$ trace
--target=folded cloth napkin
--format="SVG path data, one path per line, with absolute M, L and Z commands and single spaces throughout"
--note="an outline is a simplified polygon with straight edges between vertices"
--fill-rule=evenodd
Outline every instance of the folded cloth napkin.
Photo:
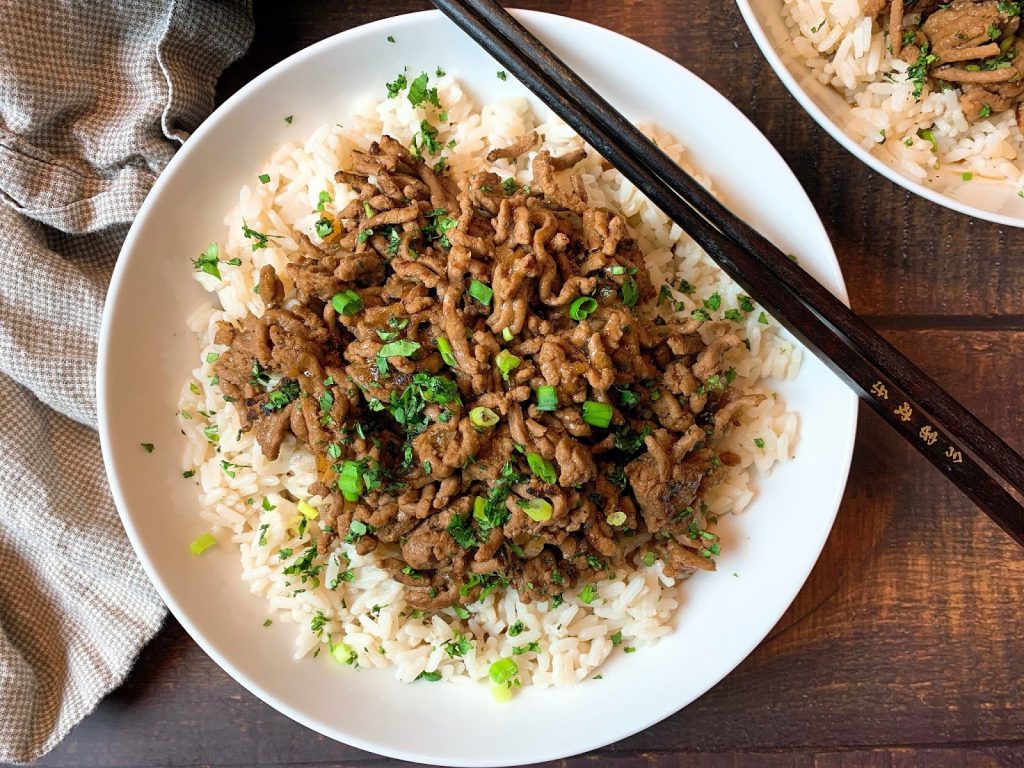
M 126 675 L 138 652 L 160 626 L 165 609 L 134 556 L 109 495 L 96 432 L 95 368 L 101 311 L 112 268 L 128 227 L 156 177 L 177 148 L 213 109 L 216 79 L 249 45 L 253 30 L 249 0 L 165 0 L 86 2 L 75 0 L 0 0 L 3 22 L 0 26 L 0 761 L 29 761 L 48 751 Z

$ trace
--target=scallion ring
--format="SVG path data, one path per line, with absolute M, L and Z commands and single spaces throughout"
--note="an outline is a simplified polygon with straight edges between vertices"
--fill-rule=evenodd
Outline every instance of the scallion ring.
M 347 316 L 353 316 L 365 307 L 359 294 L 350 289 L 348 289 L 340 293 L 334 295 L 331 300 L 332 305 L 338 313 Z
M 581 321 L 585 319 L 596 310 L 598 306 L 597 302 L 594 298 L 587 296 L 580 296 L 571 303 L 569 310 L 569 314 L 570 318 L 576 321 Z
M 553 484 L 557 481 L 557 475 L 552 464 L 537 453 L 530 452 L 526 454 L 528 463 L 531 470 L 536 476 L 546 483 Z
M 476 407 L 470 410 L 469 417 L 471 422 L 474 426 L 484 428 L 491 427 L 498 423 L 500 417 L 492 409 L 485 407 Z
M 472 280 L 469 286 L 468 291 L 469 295 L 474 298 L 482 304 L 486 306 L 490 305 L 491 300 L 493 296 L 493 291 L 491 287 L 484 283 L 477 280 Z
M 613 413 L 612 405 L 588 400 L 583 403 L 582 410 L 582 417 L 585 423 L 600 428 L 606 428 L 610 425 Z
M 351 460 L 347 460 L 342 463 L 341 471 L 338 474 L 337 485 L 347 501 L 354 502 L 358 500 L 359 496 L 363 489 L 363 486 L 359 463 Z
M 616 509 L 615 511 L 606 516 L 606 522 L 612 526 L 619 526 L 626 522 L 627 516 L 621 509 Z
M 537 388 L 536 393 L 536 398 L 537 402 L 536 407 L 538 411 L 553 411 L 557 409 L 558 403 L 558 399 L 557 392 L 554 386 L 542 385 Z
M 532 520 L 538 522 L 543 522 L 548 520 L 552 517 L 553 511 L 552 505 L 546 500 L 542 498 L 533 498 L 528 500 L 520 500 L 518 503 L 523 512 Z
M 489 676 L 492 681 L 499 685 L 506 683 L 514 677 L 518 672 L 518 666 L 514 660 L 507 658 L 501 658 L 491 664 L 489 668 Z
M 450 341 L 445 337 L 439 337 L 436 342 L 440 354 L 444 362 L 451 367 L 457 367 L 457 362 L 453 353 L 453 348 Z
M 503 349 L 494 358 L 503 379 L 507 381 L 509 377 L 509 373 L 521 363 L 521 359 L 507 350 Z

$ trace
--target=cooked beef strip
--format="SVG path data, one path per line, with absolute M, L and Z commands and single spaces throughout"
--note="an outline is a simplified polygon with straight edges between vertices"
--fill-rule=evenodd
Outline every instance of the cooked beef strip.
M 723 374 L 723 355 L 742 342 L 724 323 L 710 346 L 698 334 L 699 321 L 656 325 L 645 306 L 655 295 L 640 249 L 620 216 L 587 206 L 581 184 L 563 184 L 584 152 L 555 157 L 543 150 L 533 158 L 534 190 L 506 190 L 492 173 L 475 173 L 456 179 L 432 169 L 387 135 L 364 152 L 352 152 L 351 166 L 336 177 L 352 185 L 361 199 L 327 218 L 333 230 L 320 243 L 295 235 L 302 246 L 286 267 L 296 295 L 286 301 L 282 282 L 271 265 L 259 273 L 264 314 L 218 330 L 217 342 L 229 345 L 215 365 L 222 386 L 268 458 L 275 458 L 288 434 L 307 444 L 315 456 L 320 479 L 311 491 L 322 497 L 320 552 L 342 537 L 364 554 L 383 544 L 383 567 L 407 587 L 409 604 L 426 611 L 474 601 L 486 590 L 514 585 L 524 600 L 548 599 L 621 563 L 644 542 L 664 557 L 668 572 L 677 576 L 714 566 L 702 494 L 727 472 L 709 445 L 742 407 L 758 403 L 760 396 L 734 396 Z M 580 409 L 586 400 L 606 404 L 613 414 L 607 430 L 586 423 Z M 571 302 L 583 295 L 593 297 L 597 309 L 577 322 L 568 315 Z M 537 144 L 532 134 L 490 156 L 513 158 Z M 557 409 L 539 410 L 536 392 L 540 386 L 555 387 Z M 471 414 L 475 408 L 490 408 L 499 422 L 481 427 Z M 338 482 L 345 472 L 355 472 L 357 491 Z M 498 362 L 510 354 L 519 362 L 502 372 Z
M 862 10 L 866 15 L 877 16 L 888 10 L 889 26 L 889 45 L 893 53 L 911 65 L 924 66 L 927 76 L 942 87 L 958 87 L 961 92 L 960 103 L 966 117 L 973 122 L 1015 107 L 1024 91 L 1024 48 L 1016 36 L 1021 21 L 1013 4 L 996 0 L 954 0 L 948 4 L 930 0 L 907 3 L 903 0 L 862 0 Z M 918 24 L 906 25 L 905 15 L 916 14 Z M 1024 131 L 1024 111 L 1020 111 L 1019 127 Z

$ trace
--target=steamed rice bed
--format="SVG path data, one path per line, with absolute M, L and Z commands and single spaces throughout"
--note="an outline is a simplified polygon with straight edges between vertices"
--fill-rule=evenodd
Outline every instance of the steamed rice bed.
M 218 299 L 196 310 L 187 321 L 200 340 L 199 364 L 182 390 L 179 420 L 187 441 L 182 468 L 198 480 L 200 512 L 222 545 L 238 546 L 242 575 L 252 593 L 267 599 L 269 619 L 296 624 L 295 659 L 330 649 L 337 661 L 356 667 L 392 667 L 398 679 L 484 680 L 493 661 L 514 657 L 522 685 L 570 685 L 590 677 L 614 651 L 641 649 L 671 632 L 681 584 L 663 573 L 661 561 L 645 566 L 640 549 L 634 567 L 595 584 L 597 594 L 588 605 L 579 596 L 580 589 L 565 592 L 561 606 L 550 601 L 521 604 L 514 589 L 492 593 L 469 607 L 469 619 L 460 619 L 453 608 L 425 615 L 406 606 L 402 587 L 377 565 L 374 552 L 360 557 L 350 544 L 338 543 L 330 553 L 314 560 L 323 566 L 316 579 L 299 579 L 293 566 L 310 543 L 295 530 L 302 515 L 293 499 L 306 500 L 317 473 L 309 448 L 289 434 L 276 461 L 267 460 L 215 384 L 212 361 L 224 348 L 212 343 L 217 321 L 237 321 L 264 308 L 254 289 L 262 266 L 270 263 L 284 279 L 286 262 L 299 248 L 289 231 L 313 232 L 321 192 L 326 191 L 340 208 L 356 197 L 350 186 L 333 181 L 344 157 L 385 133 L 408 144 L 424 119 L 438 119 L 402 97 L 367 101 L 342 125 L 321 126 L 302 144 L 285 144 L 259 172 L 270 179 L 242 187 L 237 204 L 224 219 L 228 231 L 220 243 L 221 262 L 221 279 L 197 272 L 197 280 Z M 600 158 L 591 150 L 579 167 L 591 204 L 611 207 L 626 216 L 656 286 L 685 280 L 697 290 L 673 295 L 685 317 L 716 292 L 721 298 L 720 314 L 737 308 L 741 292 L 684 233 L 615 170 L 603 170 Z M 545 138 L 542 148 L 557 154 L 582 146 L 582 141 L 560 121 L 538 124 L 523 98 L 509 99 L 477 107 L 447 75 L 436 84 L 449 121 L 439 126 L 441 144 L 456 143 L 444 153 L 455 172 L 480 167 L 489 148 L 507 145 L 534 129 Z M 738 425 L 716 447 L 739 456 L 738 467 L 704 499 L 715 516 L 742 511 L 755 495 L 754 476 L 793 456 L 798 419 L 774 396 L 743 412 Z M 763 379 L 789 379 L 798 373 L 800 354 L 758 306 L 733 327 L 750 345 L 729 351 L 725 362 L 737 372 L 736 389 L 770 393 Z M 501 159 L 490 167 L 496 174 L 530 184 L 529 153 L 513 164 Z M 647 129 L 674 159 L 700 178 L 684 161 L 684 148 L 670 136 Z M 251 229 L 274 235 L 265 248 L 254 251 L 240 228 L 243 219 Z M 462 638 L 465 654 L 453 657 L 446 649 Z M 706 323 L 701 335 L 713 336 L 713 323 Z

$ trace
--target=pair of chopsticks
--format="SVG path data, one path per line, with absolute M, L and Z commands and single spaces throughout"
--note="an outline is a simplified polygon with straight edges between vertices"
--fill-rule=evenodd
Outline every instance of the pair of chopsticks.
M 1024 498 L 1024 460 L 1000 438 L 769 241 L 727 209 L 493 0 L 433 0 L 434 4 L 545 103 L 683 229 L 738 283 L 863 398 L 883 419 L 935 465 L 1017 542 L 1024 546 L 1024 509 L 1007 488 Z

